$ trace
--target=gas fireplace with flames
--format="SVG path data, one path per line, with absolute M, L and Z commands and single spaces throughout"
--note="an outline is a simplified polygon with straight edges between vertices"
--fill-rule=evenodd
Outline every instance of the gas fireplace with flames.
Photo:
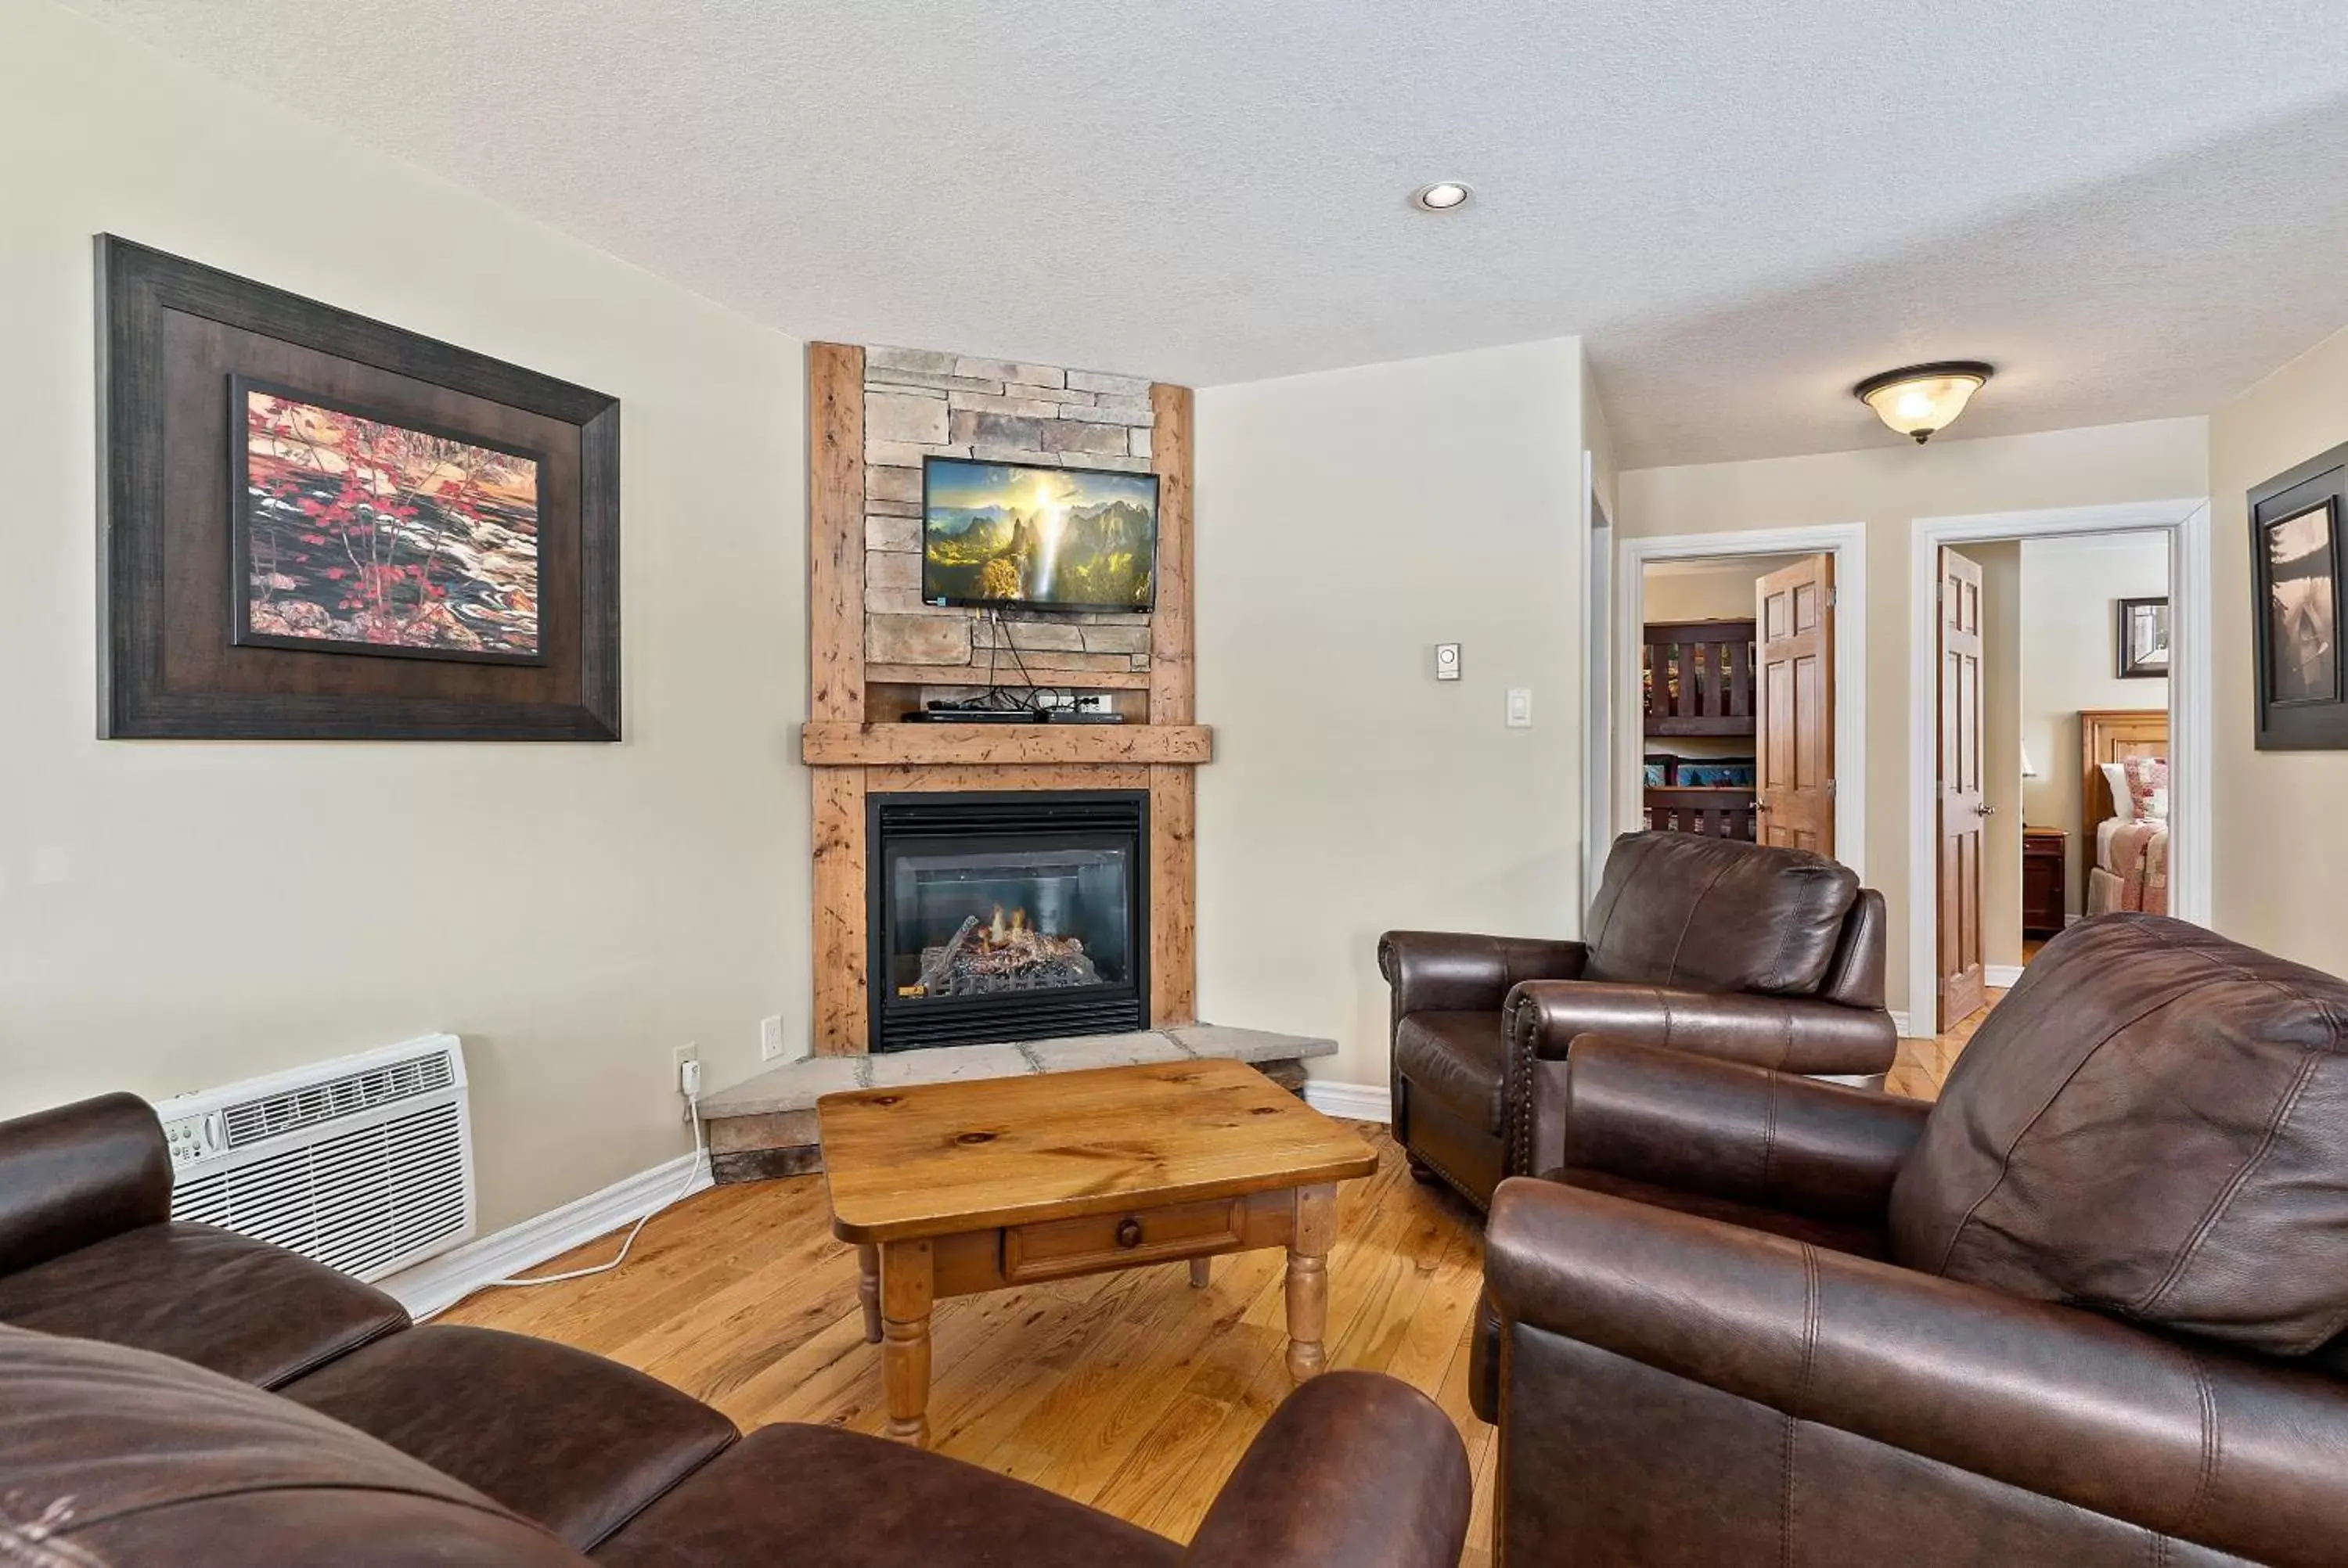
M 888 1050 L 1142 1029 L 1148 1025 L 1148 794 L 1143 791 L 872 794 L 867 799 L 871 1050 Z

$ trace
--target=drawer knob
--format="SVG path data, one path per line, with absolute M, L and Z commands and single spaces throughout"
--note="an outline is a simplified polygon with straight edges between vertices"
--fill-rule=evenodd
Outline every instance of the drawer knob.
M 1118 1247 L 1128 1249 L 1138 1245 L 1142 1239 L 1142 1225 L 1137 1218 L 1128 1217 L 1119 1223 L 1114 1235 Z

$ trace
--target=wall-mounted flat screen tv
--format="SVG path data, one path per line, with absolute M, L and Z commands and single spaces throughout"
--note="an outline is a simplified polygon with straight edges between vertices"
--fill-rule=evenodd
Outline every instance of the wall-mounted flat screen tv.
M 1097 611 L 1148 611 L 1154 606 L 1159 482 L 1156 475 L 931 456 L 924 460 L 922 599 L 932 605 Z

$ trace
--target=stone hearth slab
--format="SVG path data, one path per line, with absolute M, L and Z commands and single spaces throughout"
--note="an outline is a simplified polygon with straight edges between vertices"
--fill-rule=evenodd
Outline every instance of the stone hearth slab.
M 700 1112 L 706 1122 L 812 1110 L 820 1096 L 840 1091 L 1143 1064 L 1194 1057 L 1226 1058 L 1253 1064 L 1295 1061 L 1335 1053 L 1337 1044 L 1330 1039 L 1203 1024 L 1168 1029 L 1002 1044 L 957 1046 L 856 1056 L 813 1057 L 789 1062 L 704 1098 Z

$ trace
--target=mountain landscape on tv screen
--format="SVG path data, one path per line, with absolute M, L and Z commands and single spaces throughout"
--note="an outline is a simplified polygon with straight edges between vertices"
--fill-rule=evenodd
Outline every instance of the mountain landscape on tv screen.
M 933 600 L 1147 610 L 1154 600 L 1155 485 L 1151 476 L 1084 473 L 975 463 L 952 464 L 933 466 L 924 530 L 924 596 Z

